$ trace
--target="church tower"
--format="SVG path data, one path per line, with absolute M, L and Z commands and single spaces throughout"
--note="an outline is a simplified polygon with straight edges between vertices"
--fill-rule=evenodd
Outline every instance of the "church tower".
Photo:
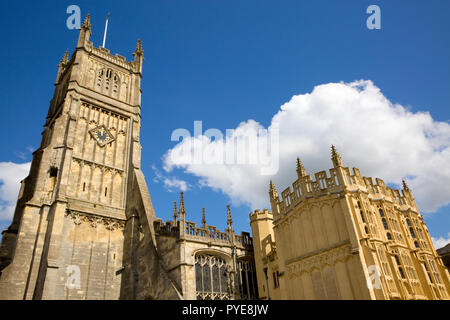
M 70 58 L 67 52 L 59 63 L 55 89 L 43 130 L 41 145 L 34 153 L 29 176 L 23 180 L 11 226 L 3 232 L 2 243 L 0 249 L 0 299 L 180 299 L 179 290 L 168 275 L 157 248 L 153 228 L 155 215 L 146 183 L 141 168 L 139 132 L 141 121 L 141 82 L 143 58 L 142 44 L 139 39 L 131 62 L 118 54 L 112 55 L 109 50 L 102 47 L 96 48 L 90 40 L 91 30 L 89 14 L 80 29 L 77 46 Z

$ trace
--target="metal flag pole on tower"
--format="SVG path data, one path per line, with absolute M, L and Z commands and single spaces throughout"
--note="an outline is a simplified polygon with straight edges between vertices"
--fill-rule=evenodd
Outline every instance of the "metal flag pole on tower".
M 103 43 L 102 47 L 105 48 L 106 37 L 107 31 L 108 21 L 109 17 L 109 13 L 108 12 L 106 19 L 105 28 L 104 32 Z

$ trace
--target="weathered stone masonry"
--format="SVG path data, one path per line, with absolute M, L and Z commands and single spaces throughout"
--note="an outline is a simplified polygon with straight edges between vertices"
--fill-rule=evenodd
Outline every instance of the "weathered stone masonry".
M 140 40 L 133 54 L 134 60 L 130 62 L 120 55 L 113 55 L 105 48 L 95 48 L 89 39 L 91 32 L 89 15 L 81 27 L 76 49 L 70 58 L 67 52 L 59 64 L 54 94 L 45 123 L 40 147 L 34 152 L 29 176 L 23 180 L 12 224 L 3 234 L 0 250 L 0 299 L 180 299 L 182 295 L 175 283 L 170 277 L 157 249 L 153 225 L 155 215 L 146 183 L 140 167 L 140 155 L 141 147 L 139 139 L 141 100 L 140 82 L 142 75 L 143 52 Z M 67 279 L 71 270 L 79 270 L 79 287 L 68 286 Z

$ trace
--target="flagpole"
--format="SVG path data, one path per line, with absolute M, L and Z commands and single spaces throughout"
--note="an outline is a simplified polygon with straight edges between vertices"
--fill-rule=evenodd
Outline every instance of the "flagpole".
M 103 43 L 102 47 L 105 48 L 106 37 L 107 31 L 108 21 L 109 17 L 109 13 L 108 12 L 106 19 L 105 28 L 104 32 Z

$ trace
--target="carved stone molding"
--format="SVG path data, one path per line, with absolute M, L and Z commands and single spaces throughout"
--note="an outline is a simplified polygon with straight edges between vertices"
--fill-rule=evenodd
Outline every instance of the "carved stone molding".
M 293 262 L 287 265 L 287 272 L 289 276 L 297 276 L 304 272 L 310 272 L 314 268 L 323 269 L 327 265 L 333 266 L 336 262 L 341 261 L 345 261 L 345 259 L 351 255 L 350 248 L 350 244 L 346 244 L 327 251 Z
M 114 175 L 118 172 L 122 178 L 124 175 L 124 170 L 119 168 L 114 167 L 103 164 L 101 164 L 88 160 L 73 156 L 72 155 L 72 160 L 80 165 L 80 167 L 89 166 L 92 168 L 90 169 L 100 168 L 103 173 L 110 172 Z
M 314 203 L 307 203 L 301 204 L 299 208 L 284 214 L 282 212 L 282 218 L 274 225 L 288 225 L 292 223 L 295 219 L 300 218 L 307 212 L 311 212 L 313 208 L 317 208 L 321 211 L 324 206 L 329 206 L 332 208 L 338 204 L 339 204 L 340 199 L 331 198 L 330 199 L 324 200 L 319 203 L 320 202 Z
M 88 223 L 91 227 L 95 228 L 99 225 L 103 224 L 107 230 L 113 231 L 116 230 L 123 230 L 125 226 L 125 220 L 118 219 L 114 218 L 100 216 L 67 209 L 66 212 L 66 216 L 70 216 L 74 224 L 78 226 L 83 223 Z

